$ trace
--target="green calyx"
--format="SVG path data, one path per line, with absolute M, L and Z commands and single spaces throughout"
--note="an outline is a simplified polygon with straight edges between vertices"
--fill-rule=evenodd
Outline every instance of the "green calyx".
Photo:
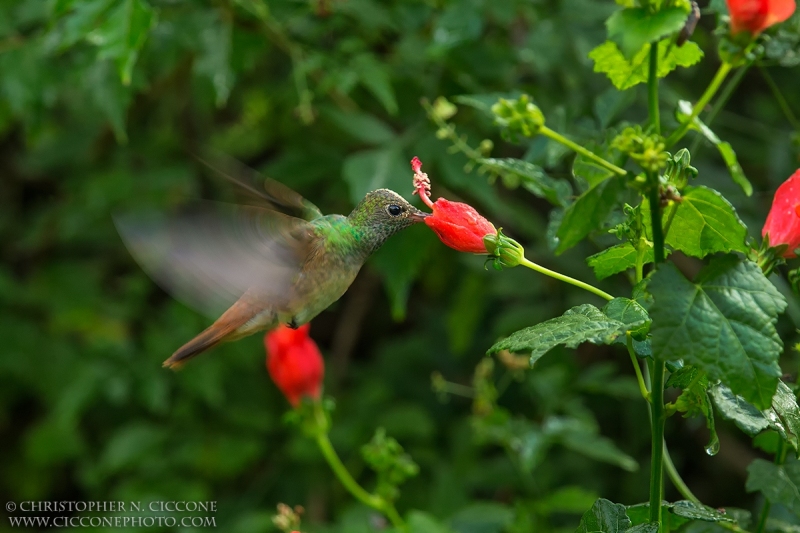
M 665 150 L 665 146 L 664 139 L 660 135 L 647 133 L 639 126 L 632 126 L 624 129 L 612 142 L 612 147 L 624 153 L 628 154 L 630 158 L 634 160 L 646 171 L 652 173 L 657 173 L 666 165 L 668 158 L 668 154 Z
M 514 267 L 520 264 L 524 259 L 524 248 L 516 241 L 508 237 L 502 233 L 502 228 L 499 228 L 496 234 L 490 234 L 485 236 L 483 240 L 490 258 L 488 259 L 496 270 L 502 270 L 503 267 Z
M 495 123 L 503 129 L 503 136 L 511 140 L 515 140 L 518 135 L 525 137 L 533 137 L 540 132 L 545 123 L 545 118 L 542 112 L 533 102 L 529 95 L 521 95 L 517 100 L 500 99 L 492 106 L 491 110 L 495 117 Z

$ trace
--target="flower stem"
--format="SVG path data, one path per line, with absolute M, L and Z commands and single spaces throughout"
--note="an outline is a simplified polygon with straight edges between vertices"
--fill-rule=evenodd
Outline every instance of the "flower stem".
M 635 372 L 642 397 L 648 402 L 650 401 L 650 394 L 644 381 L 639 362 L 637 357 L 633 348 L 633 343 L 631 334 L 628 332 L 626 335 L 626 344 Z
M 315 439 L 320 450 L 334 473 L 345 488 L 357 499 L 368 506 L 384 513 L 390 520 L 396 529 L 407 532 L 407 527 L 392 503 L 377 495 L 368 492 L 360 486 L 350 474 L 338 456 L 330 441 L 326 429 L 327 425 L 320 405 L 317 401 L 314 408 L 316 421 L 320 429 L 316 434 Z
M 581 155 L 597 163 L 607 169 L 621 176 L 625 176 L 628 172 L 601 157 L 558 133 L 548 127 L 543 125 L 539 131 L 539 133 L 555 141 L 560 143 Z
M 758 66 L 759 70 L 773 93 L 774 96 L 792 127 L 796 131 L 800 131 L 800 122 L 794 114 L 791 108 L 772 77 L 764 67 Z
M 654 359 L 650 366 L 651 384 L 650 404 L 651 412 L 651 466 L 650 489 L 650 521 L 658 523 L 661 527 L 662 510 L 661 506 L 663 491 L 664 449 L 664 431 L 665 425 L 664 398 L 665 362 Z M 660 198 L 660 187 L 658 175 L 651 173 L 648 177 L 650 184 L 649 199 L 651 216 L 652 236 L 654 251 L 654 260 L 657 265 L 663 262 L 665 257 L 664 248 L 664 238 Z
M 663 396 L 665 372 L 665 364 L 661 361 L 653 361 L 651 368 L 651 377 L 652 389 L 650 402 L 652 418 L 651 432 L 652 436 L 651 459 L 650 496 L 650 521 L 661 524 L 662 520 L 662 511 L 661 506 L 663 490 L 664 437 L 665 418 Z
M 681 139 L 690 128 L 694 120 L 706 106 L 717 91 L 732 67 L 731 63 L 723 62 L 707 88 L 694 107 L 690 115 L 667 139 L 665 143 L 667 148 L 671 146 Z
M 665 441 L 663 445 L 664 449 L 664 465 L 668 475 L 673 484 L 680 494 L 687 500 L 697 503 L 701 503 L 699 499 L 693 494 L 680 475 L 671 459 L 666 443 Z
M 600 289 L 586 283 L 546 268 L 534 263 L 523 257 L 520 261 L 519 264 L 538 272 L 588 291 L 606 300 L 612 300 L 614 297 Z
M 658 94 L 658 78 L 657 74 L 658 66 L 658 53 L 659 43 L 655 42 L 650 44 L 650 54 L 648 84 L 648 106 L 650 122 L 657 134 L 661 134 L 660 117 Z

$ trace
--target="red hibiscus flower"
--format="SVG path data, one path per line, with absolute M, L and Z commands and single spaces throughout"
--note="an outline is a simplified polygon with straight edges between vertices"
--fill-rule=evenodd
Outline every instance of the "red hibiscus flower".
M 453 202 L 440 198 L 433 202 L 429 199 L 430 191 L 430 181 L 426 174 L 421 171 L 422 162 L 415 156 L 410 163 L 415 174 L 414 180 L 415 194 L 419 194 L 425 204 L 432 209 L 433 214 L 425 219 L 425 224 L 433 230 L 444 244 L 459 251 L 480 254 L 488 253 L 484 240 L 485 235 L 495 235 L 497 231 L 493 224 L 483 217 L 472 207 L 465 203 Z
M 771 208 L 762 231 L 762 237 L 768 237 L 770 246 L 788 245 L 787 250 L 783 253 L 783 257 L 788 258 L 797 257 L 795 252 L 800 246 L 800 168 L 784 182 L 776 191 Z
M 309 336 L 310 323 L 294 329 L 282 325 L 266 334 L 264 340 L 267 353 L 266 365 L 271 378 L 286 397 L 292 406 L 296 407 L 304 396 L 309 396 L 316 399 L 320 398 L 322 381 L 324 374 L 324 363 L 318 347 Z
M 730 15 L 731 25 L 731 33 L 736 34 L 743 31 L 749 31 L 753 36 L 757 35 L 770 26 L 787 20 L 794 12 L 796 8 L 795 0 L 726 0 Z

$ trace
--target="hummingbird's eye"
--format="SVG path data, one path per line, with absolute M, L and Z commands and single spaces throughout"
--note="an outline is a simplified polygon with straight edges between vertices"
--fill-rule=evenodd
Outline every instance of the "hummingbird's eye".
M 389 215 L 393 217 L 399 216 L 402 212 L 403 210 L 399 205 L 391 204 L 386 208 Z

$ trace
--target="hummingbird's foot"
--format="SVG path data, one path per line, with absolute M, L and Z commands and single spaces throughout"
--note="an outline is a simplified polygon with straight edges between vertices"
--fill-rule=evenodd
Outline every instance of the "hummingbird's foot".
M 294 330 L 298 329 L 299 325 L 297 322 L 295 317 L 291 317 L 293 318 L 286 324 L 287 326 L 288 327 Z

